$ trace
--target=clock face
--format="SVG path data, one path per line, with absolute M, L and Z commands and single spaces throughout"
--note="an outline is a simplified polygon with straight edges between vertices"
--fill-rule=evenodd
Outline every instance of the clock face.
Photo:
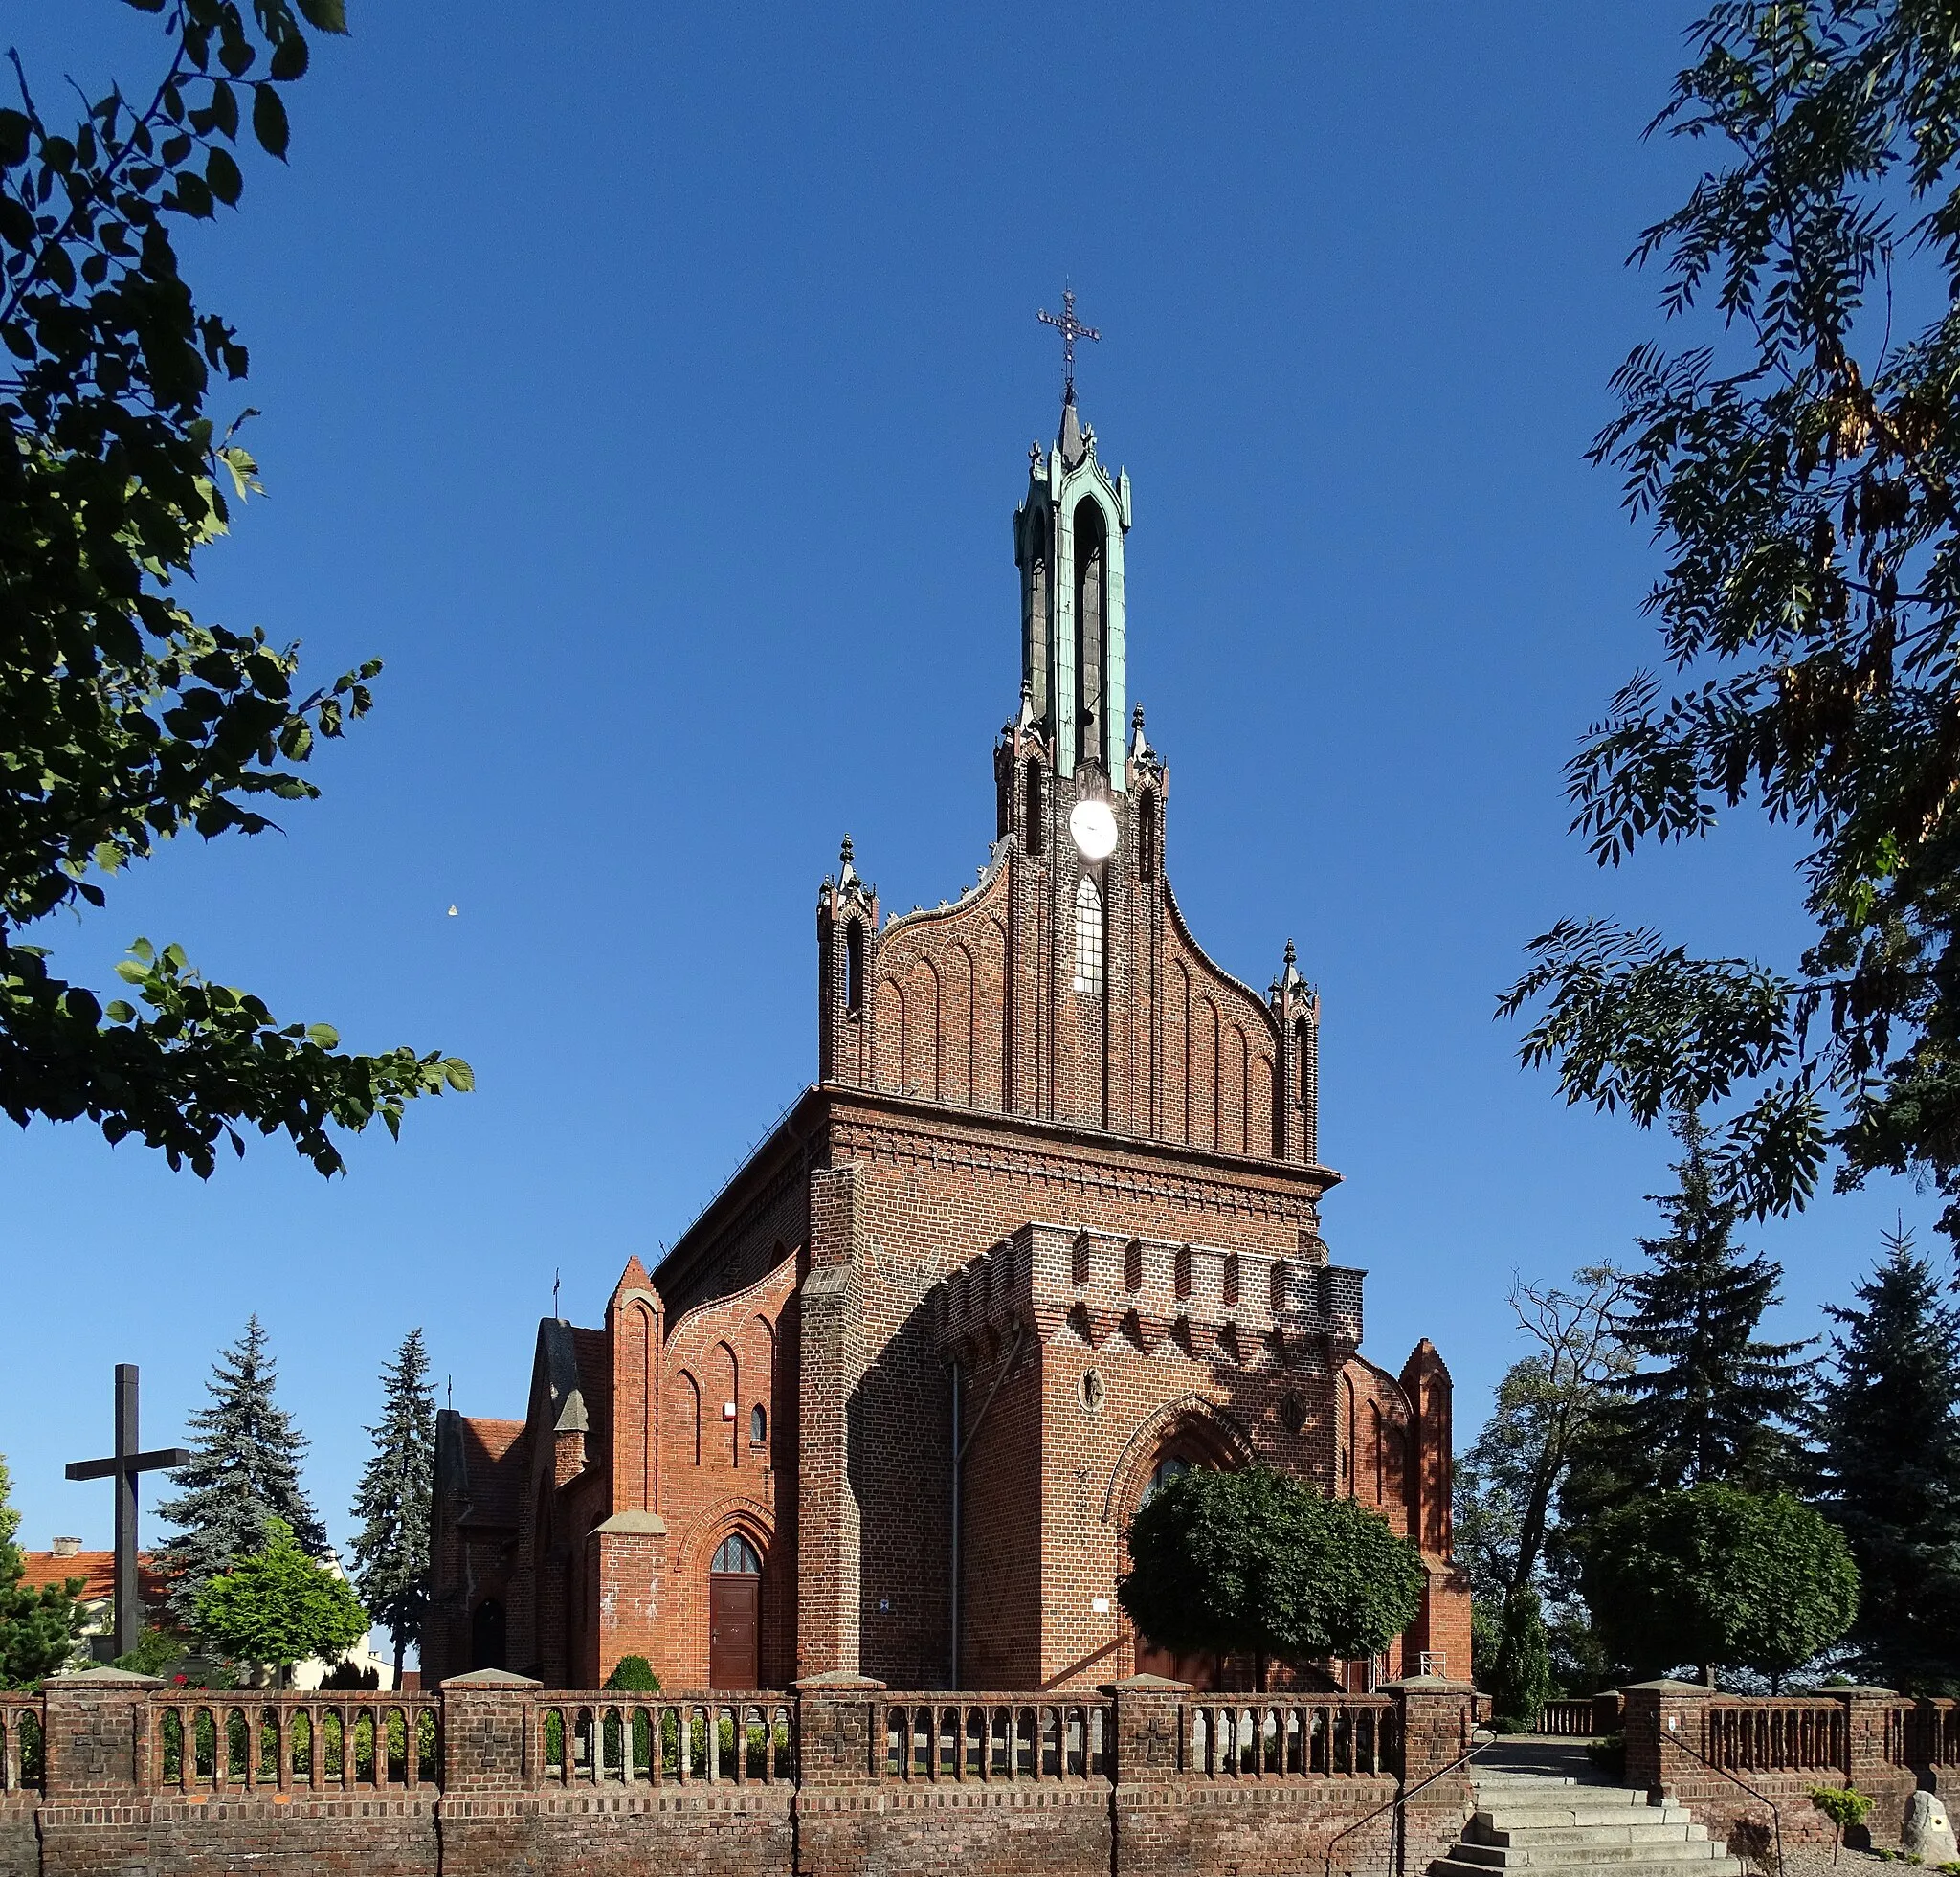
M 1104 860 L 1113 853 L 1118 842 L 1118 826 L 1112 810 L 1106 801 L 1092 799 L 1079 802 L 1070 814 L 1069 828 L 1072 839 L 1084 859 L 1093 862 Z

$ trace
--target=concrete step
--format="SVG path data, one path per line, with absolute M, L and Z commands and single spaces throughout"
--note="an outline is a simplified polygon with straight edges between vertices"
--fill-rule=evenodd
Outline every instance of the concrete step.
M 1726 1845 L 1704 1837 L 1691 1840 L 1682 1835 L 1661 1840 L 1611 1839 L 1498 1844 L 1460 1840 L 1453 1848 L 1452 1856 L 1500 1869 L 1548 1864 L 1698 1864 L 1726 1853 Z
M 1448 1856 L 1432 1862 L 1429 1877 L 1745 1877 L 1746 1866 L 1678 1804 L 1649 1804 L 1643 1792 L 1600 1783 L 1548 1754 L 1536 1763 L 1515 1749 L 1507 1763 L 1496 1768 L 1478 1767 L 1473 1774 L 1477 1808 Z
M 1552 1822 L 1523 1821 L 1519 1815 L 1507 1813 L 1495 1820 L 1482 1811 L 1474 1815 L 1463 1835 L 1472 1842 L 1493 1845 L 1663 1842 L 1706 1840 L 1706 1828 L 1695 1822 L 1682 1807 L 1668 1808 L 1669 1817 L 1657 1807 L 1652 1817 L 1636 1815 L 1613 1821 L 1570 1821 Z
M 1726 1852 L 1726 1846 L 1709 1840 L 1704 1833 L 1696 1840 L 1679 1832 L 1671 1839 L 1570 1840 L 1548 1842 L 1492 1843 L 1470 1839 L 1459 1840 L 1451 1852 L 1457 1859 L 1497 1869 L 1508 1869 L 1550 1864 L 1624 1865 L 1698 1865 Z
M 1605 1866 L 1615 1877 L 1677 1877 L 1691 1871 L 1694 1877 L 1747 1877 L 1743 1861 L 1726 1854 L 1725 1847 L 1714 1846 L 1717 1855 L 1687 1865 L 1676 1860 L 1653 1866 L 1632 1862 Z M 1459 1854 L 1463 1847 L 1457 1847 L 1450 1856 L 1434 1860 L 1429 1866 L 1429 1877 L 1491 1877 L 1493 1866 L 1464 1860 Z M 1600 1877 L 1601 1866 L 1591 1863 L 1536 1863 L 1527 1866 L 1533 1877 Z
M 1478 1806 L 1470 1816 L 1471 1825 L 1484 1832 L 1613 1832 L 1620 1836 L 1652 1828 L 1691 1824 L 1693 1818 L 1682 1804 L 1649 1804 L 1636 1810 L 1631 1806 L 1592 1806 L 1589 1804 L 1503 1804 L 1499 1806 Z M 1503 1844 L 1502 1837 L 1484 1841 Z
M 1689 1816 L 1680 1805 L 1628 1805 L 1577 1793 L 1565 1797 L 1535 1797 L 1528 1802 L 1479 1792 L 1474 1816 L 1497 1824 L 1517 1826 L 1598 1824 L 1622 1826 L 1635 1822 L 1672 1822 Z

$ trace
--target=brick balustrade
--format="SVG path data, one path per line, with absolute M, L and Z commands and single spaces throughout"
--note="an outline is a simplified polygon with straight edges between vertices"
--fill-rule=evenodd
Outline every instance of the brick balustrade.
M 1452 1765 L 1469 1746 L 1472 1694 L 1463 1685 L 1418 1677 L 1373 1695 L 1205 1695 L 1150 1678 L 1073 1692 L 902 1692 L 842 1678 L 783 1693 L 563 1691 L 498 1672 L 454 1678 L 429 1695 L 187 1690 L 102 1669 L 52 1681 L 42 1697 L 0 1701 L 0 1877 L 47 1877 L 141 1867 L 157 1877 L 246 1864 L 267 1871 L 359 1870 L 361 1877 L 438 1877 L 436 1873 L 632 1869 L 794 1877 L 871 1877 L 929 1866 L 982 1877 L 1110 1877 L 1111 1872 L 1294 1873 L 1336 1843 L 1338 1867 L 1375 1869 L 1394 1842 L 1390 1821 L 1397 1795 L 1439 1773 L 1412 1806 L 1403 1860 L 1414 1871 L 1463 1818 L 1469 1788 Z
M 1767 1826 L 1773 1808 L 1786 1843 L 1831 1841 L 1834 1829 L 1809 1800 L 1813 1787 L 1855 1785 L 1877 1800 L 1868 1828 L 1876 1841 L 1895 1843 L 1907 1799 L 1921 1785 L 1950 1788 L 1960 1768 L 1960 1702 L 1905 1699 L 1886 1688 L 1848 1687 L 1798 1698 L 1727 1696 L 1696 1684 L 1660 1680 L 1622 1690 L 1628 1783 L 1669 1795 L 1685 1805 L 1716 1835 L 1731 1835 L 1740 1823 Z

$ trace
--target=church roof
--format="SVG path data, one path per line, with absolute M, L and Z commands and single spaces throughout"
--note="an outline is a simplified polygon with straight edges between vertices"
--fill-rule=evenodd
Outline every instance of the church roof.
M 523 1482 L 522 1457 L 517 1447 L 526 1426 L 523 1421 L 456 1416 L 466 1480 L 467 1523 L 515 1528 L 519 1522 Z
M 580 1391 L 584 1400 L 589 1434 L 602 1444 L 609 1439 L 612 1392 L 612 1343 L 608 1330 L 571 1326 L 570 1336 L 575 1358 Z

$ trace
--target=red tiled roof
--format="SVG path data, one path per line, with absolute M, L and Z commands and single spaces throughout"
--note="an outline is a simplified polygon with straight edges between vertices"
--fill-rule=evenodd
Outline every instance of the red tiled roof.
M 78 1595 L 82 1602 L 104 1600 L 113 1597 L 114 1551 L 83 1551 L 63 1557 L 51 1551 L 22 1553 L 25 1568 L 20 1587 L 33 1591 L 48 1585 L 59 1586 L 70 1579 L 80 1578 L 84 1586 Z M 146 1605 L 161 1605 L 167 1595 L 167 1583 L 154 1568 L 153 1553 L 141 1553 L 138 1560 L 140 1595 Z
M 519 1522 L 523 1485 L 522 1457 L 518 1444 L 526 1428 L 524 1421 L 459 1417 L 469 1489 L 468 1523 L 515 1528 Z

